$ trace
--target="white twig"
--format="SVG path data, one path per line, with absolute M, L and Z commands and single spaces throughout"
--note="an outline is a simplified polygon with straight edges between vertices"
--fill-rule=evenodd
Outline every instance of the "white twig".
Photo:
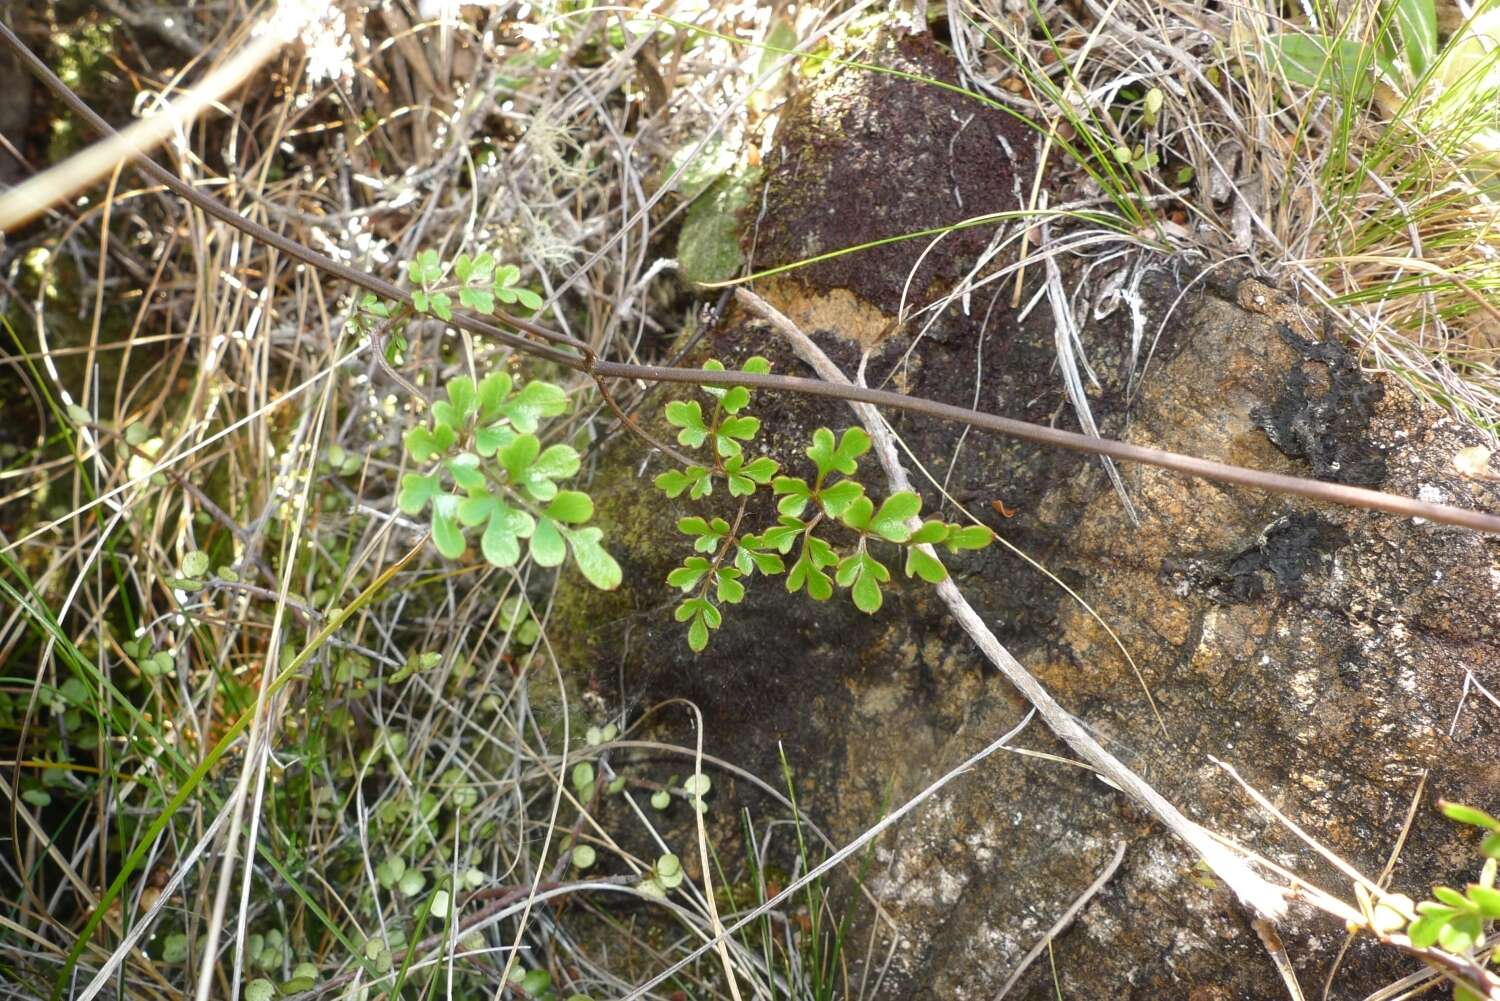
M 1183 814 L 1140 777 L 1102 747 L 1001 644 L 949 577 L 936 586 L 938 595 L 984 654 L 1037 710 L 1052 731 L 1098 771 L 1154 815 L 1164 826 L 1197 853 L 1218 877 L 1258 916 L 1276 921 L 1286 912 L 1285 892 L 1256 874 L 1239 858 Z M 852 385 L 834 363 L 785 316 L 742 286 L 735 291 L 740 303 L 769 321 L 824 380 L 843 385 Z M 875 451 L 895 490 L 911 489 L 885 422 L 871 404 L 850 403 L 871 436 Z
M 1117 846 L 1113 857 L 1096 879 L 1073 902 L 1021 961 L 995 997 L 995 1001 L 1001 1001 L 1040 954 L 1076 917 L 1087 904 L 1113 877 L 1124 857 L 1127 845 L 1121 841 Z

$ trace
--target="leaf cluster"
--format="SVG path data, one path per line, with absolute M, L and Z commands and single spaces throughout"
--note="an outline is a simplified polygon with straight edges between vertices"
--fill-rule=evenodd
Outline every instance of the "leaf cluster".
M 666 582 L 686 595 L 675 611 L 676 620 L 687 624 L 689 648 L 700 652 L 723 620 L 722 606 L 742 603 L 750 577 L 785 575 L 785 589 L 821 601 L 830 599 L 836 587 L 848 590 L 855 607 L 871 615 L 883 606 L 882 587 L 893 579 L 890 568 L 877 556 L 875 547 L 895 546 L 904 556 L 904 574 L 934 583 L 944 580 L 948 572 L 929 547 L 940 544 L 952 552 L 986 547 L 994 534 L 982 525 L 962 526 L 935 520 L 920 521 L 921 500 L 914 492 L 896 492 L 877 504 L 858 477 L 858 460 L 872 447 L 868 434 L 854 426 L 837 435 L 828 428 L 815 429 L 804 452 L 814 468 L 809 476 L 784 475 L 775 459 L 746 454 L 760 429 L 760 420 L 744 413 L 752 399 L 746 387 L 700 387 L 712 402 L 707 412 L 699 400 L 672 401 L 665 408 L 666 421 L 678 430 L 677 443 L 706 453 L 705 462 L 659 474 L 654 483 L 668 498 L 700 501 L 713 495 L 716 480 L 741 504 L 733 525 L 723 517 L 686 516 L 678 521 L 678 530 L 692 540 L 693 554 L 669 574 Z M 756 531 L 739 531 L 747 499 L 766 486 L 776 498 L 777 521 Z M 769 363 L 759 356 L 747 360 L 743 372 L 768 373 Z M 704 369 L 723 372 L 722 363 L 709 361 Z
M 473 257 L 462 253 L 450 263 L 444 263 L 433 249 L 422 250 L 407 266 L 407 277 L 412 287 L 410 305 L 367 293 L 360 299 L 347 325 L 356 335 L 369 336 L 381 328 L 390 332 L 386 348 L 387 361 L 397 364 L 408 346 L 403 334 L 407 321 L 415 315 L 431 315 L 446 322 L 452 321 L 455 305 L 487 316 L 495 314 L 498 305 L 517 305 L 530 312 L 538 311 L 544 303 L 536 293 L 519 284 L 521 270 L 513 265 L 498 265 L 492 254 L 485 252 Z
M 570 549 L 580 572 L 597 587 L 610 590 L 621 583 L 621 569 L 601 544 L 602 530 L 585 524 L 592 518 L 595 506 L 587 493 L 558 486 L 580 471 L 581 458 L 574 448 L 562 443 L 544 446 L 537 433 L 543 422 L 567 411 L 567 394 L 555 384 L 534 380 L 516 388 L 509 374 L 495 371 L 476 384 L 469 376 L 454 377 L 445 387 L 446 398 L 432 404 L 429 422 L 409 429 L 403 438 L 407 456 L 424 470 L 403 475 L 396 504 L 403 513 L 415 516 L 429 509 L 433 543 L 447 559 L 460 559 L 467 547 L 467 529 L 479 529 L 479 549 L 488 562 L 499 568 L 517 565 L 525 548 L 534 562 L 547 568 L 560 565 Z
M 412 306 L 419 313 L 430 313 L 445 321 L 452 320 L 452 296 L 456 295 L 461 306 L 485 315 L 493 315 L 497 303 L 508 305 L 517 304 L 532 312 L 541 308 L 542 300 L 533 291 L 516 285 L 520 277 L 520 270 L 512 265 L 497 266 L 492 254 L 482 253 L 475 258 L 463 253 L 452 262 L 451 268 L 445 268 L 435 251 L 429 249 L 421 252 L 407 267 L 408 277 L 413 287 Z M 445 286 L 442 280 L 451 276 L 457 282 Z

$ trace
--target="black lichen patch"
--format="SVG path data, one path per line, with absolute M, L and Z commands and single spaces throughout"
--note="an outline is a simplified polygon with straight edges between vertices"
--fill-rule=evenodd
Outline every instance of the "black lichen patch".
M 1262 531 L 1254 544 L 1235 554 L 1163 561 L 1163 578 L 1182 592 L 1197 591 L 1219 604 L 1243 604 L 1262 597 L 1266 591 L 1268 576 L 1283 597 L 1295 597 L 1304 591 L 1304 577 L 1321 570 L 1335 551 L 1349 543 L 1350 539 L 1343 529 L 1314 513 L 1295 513 L 1277 519 Z
M 1369 441 L 1369 427 L 1375 407 L 1384 394 L 1382 385 L 1365 380 L 1353 358 L 1333 339 L 1314 342 L 1299 337 L 1287 325 L 1278 325 L 1277 332 L 1302 357 L 1289 375 L 1285 389 L 1272 405 L 1253 408 L 1251 418 L 1279 450 L 1290 457 L 1307 459 L 1317 479 L 1376 488 L 1387 475 L 1384 454 Z M 1310 361 L 1326 367 L 1326 380 L 1317 379 L 1307 366 Z M 1318 383 L 1326 381 L 1326 388 L 1319 392 Z
M 901 76 L 848 67 L 803 89 L 782 119 L 774 147 L 765 160 L 767 189 L 760 220 L 747 235 L 747 246 L 754 246 L 755 268 L 786 264 L 820 254 L 963 222 L 974 217 L 1018 208 L 1033 156 L 1034 131 L 1005 112 L 927 80 L 958 87 L 957 64 L 926 35 L 906 36 L 891 32 L 857 57 L 901 72 Z M 953 231 L 930 249 L 931 237 L 889 243 L 796 270 L 793 275 L 815 293 L 844 288 L 889 316 L 899 313 L 902 303 L 919 307 L 960 278 L 984 252 L 997 226 L 992 223 Z

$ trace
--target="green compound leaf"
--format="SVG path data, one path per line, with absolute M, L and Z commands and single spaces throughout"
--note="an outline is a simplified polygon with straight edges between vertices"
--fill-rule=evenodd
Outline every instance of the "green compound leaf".
M 436 292 L 430 295 L 431 312 L 444 321 L 451 321 L 453 317 L 450 298 L 446 293 Z
M 1439 934 L 1452 915 L 1452 911 L 1444 914 L 1425 914 L 1419 917 L 1409 926 L 1407 933 L 1413 945 L 1419 948 L 1428 948 L 1436 944 Z
M 750 403 L 750 392 L 744 387 L 736 386 L 726 389 L 721 404 L 724 411 L 729 414 L 737 414 Z
M 812 498 L 812 490 L 804 479 L 795 477 L 781 476 L 774 479 L 771 484 L 774 494 L 782 495 L 778 505 L 778 512 L 784 516 L 795 517 L 800 515 Z
M 961 550 L 975 550 L 987 547 L 995 538 L 993 531 L 986 526 L 980 525 L 961 526 L 950 525 L 948 537 L 944 540 L 944 544 L 950 551 L 957 552 Z
M 509 419 L 516 430 L 528 434 L 535 431 L 541 418 L 557 416 L 565 412 L 568 404 L 567 395 L 560 386 L 540 381 L 533 381 L 526 384 L 519 392 L 500 407 L 501 413 Z
M 463 555 L 466 545 L 463 533 L 457 522 L 457 517 L 460 501 L 458 497 L 447 494 L 438 494 L 432 498 L 432 534 L 435 545 L 444 557 L 450 559 L 458 559 Z
M 770 528 L 760 535 L 759 539 L 767 547 L 772 548 L 783 554 L 789 553 L 798 536 L 807 528 L 806 524 L 794 516 L 784 515 L 778 519 L 778 525 Z
M 679 520 L 677 527 L 680 532 L 695 537 L 694 550 L 701 552 L 713 552 L 730 530 L 730 525 L 723 518 L 715 517 L 711 522 L 699 517 L 691 516 Z
M 618 564 L 600 543 L 603 533 L 597 526 L 571 530 L 564 530 L 579 569 L 590 582 L 602 590 L 612 590 L 620 585 L 622 578 L 622 571 Z
M 864 495 L 864 486 L 855 480 L 845 479 L 831 486 L 825 487 L 819 491 L 818 498 L 823 510 L 831 517 L 839 517 Z
M 516 288 L 511 291 L 518 303 L 526 309 L 533 312 L 541 309 L 543 305 L 543 300 L 531 290 L 523 288 Z
M 488 488 L 487 481 L 483 473 L 478 467 L 479 458 L 471 453 L 464 453 L 446 462 L 445 465 L 456 484 L 467 492 L 485 492 Z
M 1438 932 L 1437 941 L 1442 948 L 1451 953 L 1460 954 L 1468 952 L 1483 936 L 1483 919 L 1477 914 L 1464 914 L 1449 920 Z
M 463 415 L 453 407 L 451 403 L 445 400 L 439 400 L 433 403 L 431 410 L 435 433 L 445 430 L 455 435 L 464 425 Z
M 906 577 L 918 577 L 929 583 L 938 583 L 947 578 L 947 571 L 943 564 L 934 556 L 914 546 L 907 550 L 905 566 Z
M 733 567 L 721 567 L 715 573 L 716 598 L 721 602 L 736 604 L 742 601 L 745 593 L 744 587 L 739 578 L 744 575 L 741 571 Z
M 847 526 L 855 531 L 863 533 L 869 531 L 869 524 L 874 512 L 874 502 L 867 496 L 861 495 L 855 499 L 841 515 L 841 521 Z
M 515 565 L 520 555 L 519 538 L 534 534 L 535 522 L 529 514 L 497 504 L 481 539 L 481 550 L 489 563 L 497 567 L 507 567 Z
M 413 473 L 403 475 L 397 499 L 398 509 L 403 513 L 409 515 L 419 514 L 433 498 L 441 494 L 441 487 L 437 477 Z
M 413 284 L 421 285 L 434 283 L 440 280 L 442 276 L 441 262 L 435 250 L 428 249 L 421 252 L 409 263 L 407 268 L 408 276 Z
M 427 462 L 444 453 L 456 443 L 456 434 L 451 427 L 439 424 L 433 429 L 423 426 L 413 427 L 404 434 L 404 444 L 409 455 L 417 462 Z
M 496 456 L 504 467 L 512 483 L 524 480 L 528 469 L 538 456 L 541 450 L 540 440 L 530 433 L 519 435 L 497 451 Z
M 516 432 L 505 426 L 498 424 L 476 430 L 474 439 L 476 452 L 481 456 L 487 458 L 494 456 L 499 450 L 504 448 L 518 437 Z
M 677 470 L 668 470 L 658 475 L 653 481 L 654 485 L 664 493 L 669 499 L 674 499 L 686 491 L 693 481 L 684 472 Z
M 412 291 L 412 306 L 416 312 L 426 314 L 430 308 L 430 303 L 428 295 L 425 291 L 419 290 Z
M 780 556 L 765 549 L 763 538 L 754 536 L 743 536 L 735 556 L 735 566 L 747 575 L 753 570 L 768 576 L 785 572 L 785 565 Z
M 486 315 L 493 314 L 495 307 L 495 296 L 491 291 L 474 288 L 465 288 L 460 290 L 459 297 L 460 304 L 464 307 Z
M 515 566 L 520 556 L 520 539 L 531 537 L 537 524 L 528 513 L 514 509 L 494 494 L 472 495 L 460 503 L 458 510 L 459 520 L 469 526 L 487 523 L 481 539 L 481 551 L 488 562 L 497 567 Z
M 477 393 L 474 381 L 468 376 L 459 376 L 448 381 L 445 388 L 446 394 L 453 408 L 465 422 L 477 411 L 478 401 Z
M 695 500 L 712 493 L 712 478 L 708 469 L 700 466 L 691 466 L 682 471 L 672 470 L 660 474 L 653 483 L 670 498 L 676 498 L 687 490 L 691 498 Z
M 480 418 L 484 422 L 491 422 L 501 415 L 501 406 L 511 390 L 512 380 L 508 373 L 502 372 L 492 372 L 480 381 L 476 392 Z
M 665 407 L 665 413 L 668 423 L 680 429 L 677 439 L 679 443 L 687 447 L 695 448 L 701 446 L 708 436 L 709 431 L 704 421 L 700 404 L 696 401 L 672 401 Z
M 693 590 L 711 568 L 711 564 L 707 559 L 701 556 L 690 556 L 685 560 L 683 565 L 674 569 L 667 577 L 667 583 L 671 586 L 676 587 L 685 592 Z
M 870 519 L 869 526 L 870 531 L 889 541 L 898 543 L 905 542 L 911 537 L 912 531 L 906 522 L 917 515 L 921 507 L 921 500 L 915 493 L 903 491 L 891 495 L 881 506 L 878 512 Z
M 710 630 L 719 628 L 723 619 L 719 610 L 704 598 L 691 598 L 680 604 L 673 614 L 678 622 L 686 622 L 691 620 L 688 637 L 689 645 L 694 652 L 701 652 L 707 645 Z
M 787 591 L 794 594 L 805 587 L 809 596 L 816 600 L 823 601 L 831 597 L 833 590 L 832 582 L 826 573 L 815 564 L 808 552 L 804 550 L 789 571 L 786 581 Z
M 820 567 L 833 567 L 840 561 L 832 546 L 822 539 L 809 535 L 805 536 L 805 544 L 815 564 Z
M 531 557 L 538 566 L 553 567 L 560 565 L 565 559 L 567 550 L 560 526 L 551 517 L 542 517 L 537 522 L 530 540 L 529 549 Z
M 869 449 L 871 443 L 867 434 L 860 428 L 852 427 L 845 430 L 835 447 L 833 432 L 826 428 L 815 429 L 812 445 L 805 452 L 817 467 L 820 479 L 836 471 L 846 476 L 853 476 L 857 467 L 855 460 Z
M 722 421 L 716 435 L 716 448 L 720 456 L 727 458 L 741 454 L 741 447 L 738 441 L 747 441 L 753 439 L 760 427 L 760 419 L 749 416 L 731 416 Z
M 950 533 L 950 526 L 940 521 L 934 520 L 928 520 L 917 531 L 912 534 L 908 542 L 913 545 L 938 543 L 947 539 Z
M 778 464 L 773 460 L 763 456 L 746 464 L 743 454 L 732 457 L 725 462 L 725 471 L 728 478 L 730 494 L 734 496 L 750 496 L 758 485 L 768 485 L 778 468 Z
M 581 524 L 586 522 L 593 516 L 594 506 L 589 494 L 578 491 L 569 491 L 565 490 L 558 493 L 544 512 L 547 517 L 566 524 Z
M 556 444 L 546 448 L 531 466 L 530 470 L 531 476 L 551 480 L 567 479 L 573 476 L 579 471 L 581 464 L 579 453 L 570 446 L 563 444 Z
M 843 587 L 851 587 L 851 594 L 857 608 L 869 614 L 878 611 L 882 603 L 882 597 L 879 585 L 890 580 L 889 570 L 881 563 L 865 552 L 861 551 L 851 555 L 840 561 L 836 574 L 837 583 Z

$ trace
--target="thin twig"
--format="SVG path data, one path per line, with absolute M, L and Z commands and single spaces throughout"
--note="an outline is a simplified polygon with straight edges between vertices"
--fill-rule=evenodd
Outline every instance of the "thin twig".
M 995 1001 L 1002 1001 L 1031 964 L 1076 917 L 1094 896 L 1098 894 L 1112 878 L 1124 858 L 1127 846 L 1124 841 L 1116 845 L 1115 854 L 1099 875 L 1072 903 L 1026 955 L 995 996 Z
M 1262 490 L 1500 534 L 1500 515 L 1449 506 L 1352 486 L 1266 472 L 1052 428 L 887 391 L 777 375 L 664 367 L 604 361 L 584 342 L 541 325 L 497 310 L 493 320 L 545 342 L 540 344 L 463 313 L 454 313 L 452 325 L 589 376 L 601 385 L 604 378 L 711 385 L 740 385 L 750 388 L 788 391 L 907 410 L 1042 444 L 1156 466 L 1192 476 Z M 138 150 L 130 152 L 141 171 L 212 216 L 320 271 L 391 300 L 409 304 L 409 293 L 387 281 L 347 266 L 246 218 L 223 203 L 186 184 Z M 114 132 L 4 25 L 0 22 L 0 36 L 68 107 L 105 137 Z
M 1024 695 L 1055 734 L 1129 796 L 1150 811 L 1164 826 L 1193 849 L 1257 916 L 1276 918 L 1285 913 L 1284 891 L 1252 872 L 1243 861 L 1216 841 L 1098 743 L 1003 646 L 958 589 L 949 576 L 935 586 L 941 600 L 990 661 Z M 785 316 L 749 291 L 742 289 L 736 291 L 741 303 L 767 319 L 820 375 L 830 381 L 847 383 L 847 378 L 825 354 Z M 886 425 L 872 406 L 854 406 L 855 413 L 864 423 L 894 491 L 911 489 Z M 937 558 L 929 545 L 926 553 Z

